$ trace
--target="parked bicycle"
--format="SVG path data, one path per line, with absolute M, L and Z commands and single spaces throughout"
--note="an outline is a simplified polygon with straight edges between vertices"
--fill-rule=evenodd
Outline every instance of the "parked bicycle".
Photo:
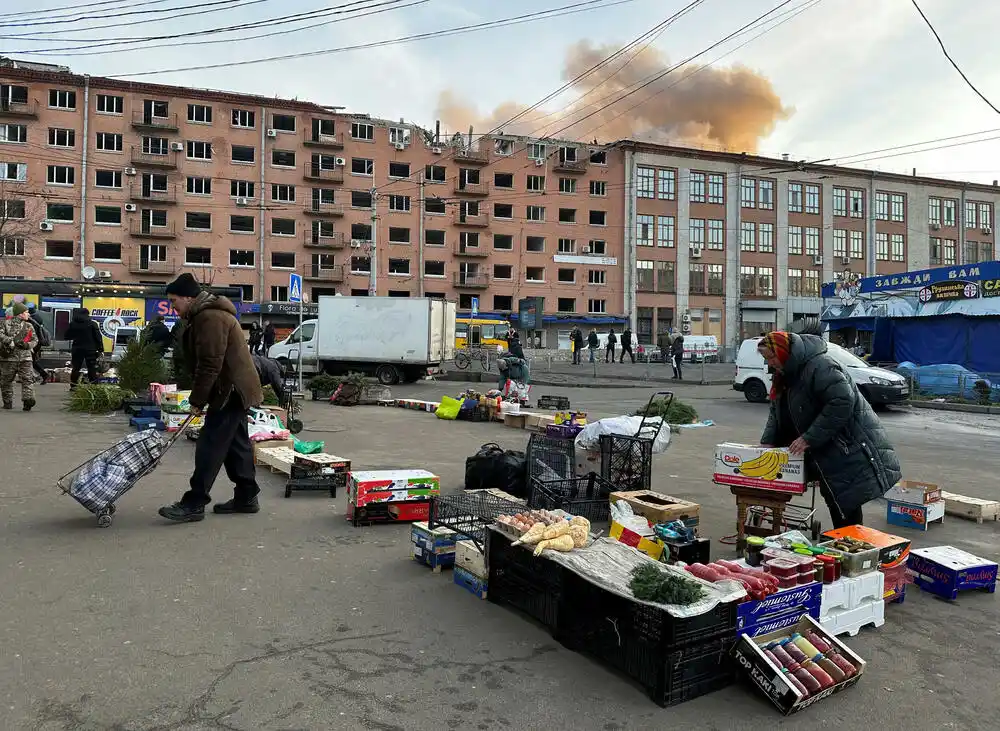
M 455 364 L 458 369 L 465 370 L 470 366 L 474 359 L 478 359 L 482 366 L 482 370 L 489 371 L 489 356 L 487 352 L 483 350 L 464 349 L 456 352 L 455 359 Z

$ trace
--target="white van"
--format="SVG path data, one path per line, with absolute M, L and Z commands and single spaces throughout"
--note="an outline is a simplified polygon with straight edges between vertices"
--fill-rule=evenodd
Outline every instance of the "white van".
M 828 343 L 828 354 L 846 368 L 867 400 L 875 407 L 905 401 L 909 394 L 909 387 L 905 378 L 899 374 L 872 366 L 843 348 L 833 343 Z M 749 402 L 768 402 L 772 380 L 766 363 L 758 350 L 758 344 L 762 338 L 758 337 L 744 340 L 739 349 L 736 362 L 737 369 L 733 384 L 734 390 L 742 392 Z

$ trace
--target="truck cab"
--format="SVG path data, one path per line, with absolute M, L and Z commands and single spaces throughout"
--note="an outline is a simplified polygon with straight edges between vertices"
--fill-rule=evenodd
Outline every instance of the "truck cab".
M 284 339 L 274 344 L 268 351 L 268 357 L 278 361 L 286 369 L 289 365 L 293 370 L 297 367 L 300 349 L 304 373 L 312 373 L 317 371 L 317 320 L 313 319 L 304 321 L 300 327 L 295 329 Z

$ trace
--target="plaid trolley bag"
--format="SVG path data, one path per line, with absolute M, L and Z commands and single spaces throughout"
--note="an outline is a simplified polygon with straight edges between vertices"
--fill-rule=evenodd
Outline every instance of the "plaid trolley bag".
M 190 423 L 192 417 L 188 417 L 169 438 L 165 438 L 155 430 L 147 430 L 131 434 L 60 478 L 57 484 L 60 489 L 71 496 L 96 516 L 100 527 L 110 527 L 116 509 L 114 504 L 142 478 L 154 471 L 165 454 Z

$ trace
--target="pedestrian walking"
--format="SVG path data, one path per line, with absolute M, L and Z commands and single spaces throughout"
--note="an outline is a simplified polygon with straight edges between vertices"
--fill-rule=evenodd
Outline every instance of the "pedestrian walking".
M 8 410 L 13 408 L 14 383 L 16 378 L 20 378 L 23 411 L 30 411 L 35 404 L 33 383 L 32 352 L 37 344 L 38 340 L 26 306 L 22 303 L 16 301 L 10 308 L 11 317 L 0 323 L 0 392 L 3 409 Z
M 183 333 L 182 352 L 193 376 L 189 401 L 191 415 L 205 417 L 195 448 L 194 467 L 189 488 L 178 502 L 159 508 L 159 515 L 174 522 L 192 522 L 204 520 L 205 505 L 211 502 L 210 492 L 222 466 L 235 486 L 233 499 L 213 506 L 216 514 L 259 513 L 258 493 L 252 447 L 248 431 L 247 410 L 262 403 L 263 395 L 258 374 L 239 322 L 236 308 L 227 298 L 203 292 L 192 274 L 184 273 L 167 286 L 166 293 L 174 309 L 186 322 Z
M 605 357 L 605 362 L 615 362 L 615 351 L 617 342 L 617 338 L 612 327 L 610 328 L 608 333 Z
M 43 347 L 49 347 L 51 343 L 51 338 L 41 319 L 36 306 L 34 303 L 28 303 L 29 316 L 39 342 L 32 351 L 32 365 L 34 372 L 39 376 L 39 382 L 43 384 L 47 382 L 49 377 L 48 373 L 41 364 L 41 351 Z
M 156 345 L 162 358 L 172 346 L 173 342 L 173 336 L 171 330 L 166 324 L 163 316 L 159 315 L 146 329 L 144 334 L 148 342 Z
M 819 336 L 776 331 L 768 334 L 758 343 L 758 351 L 773 372 L 769 418 L 760 440 L 763 447 L 787 447 L 791 455 L 805 455 L 806 480 L 819 480 L 820 489 L 829 509 L 835 528 L 863 524 L 862 505 L 884 495 L 901 477 L 900 464 L 881 422 L 851 377 L 829 352 L 826 342 Z
M 635 364 L 635 355 L 633 354 L 632 343 L 632 331 L 627 327 L 622 331 L 621 342 L 621 353 L 619 362 L 622 363 L 626 354 L 630 357 L 632 363 Z
M 272 345 L 273 346 L 276 340 L 276 333 L 274 325 L 270 321 L 265 321 L 262 336 L 262 354 L 267 356 Z
M 96 383 L 98 379 L 98 359 L 104 352 L 104 339 L 98 324 L 91 319 L 90 313 L 87 308 L 79 308 L 74 311 L 64 337 L 71 342 L 71 363 L 70 390 L 74 389 L 79 381 L 82 368 L 86 365 L 88 382 Z
M 677 334 L 674 338 L 670 346 L 671 361 L 673 367 L 674 379 L 683 381 L 682 366 L 684 355 L 684 339 L 683 335 Z
M 587 340 L 589 351 L 589 362 L 595 362 L 595 356 L 599 343 L 599 337 L 597 334 L 595 329 L 592 329 L 588 336 Z
M 260 347 L 262 340 L 262 330 L 258 323 L 251 322 L 248 335 L 248 343 L 251 353 L 257 353 Z
M 582 353 L 584 346 L 584 340 L 581 329 L 577 325 L 571 332 L 571 345 L 573 352 L 573 364 L 578 366 L 581 362 Z

